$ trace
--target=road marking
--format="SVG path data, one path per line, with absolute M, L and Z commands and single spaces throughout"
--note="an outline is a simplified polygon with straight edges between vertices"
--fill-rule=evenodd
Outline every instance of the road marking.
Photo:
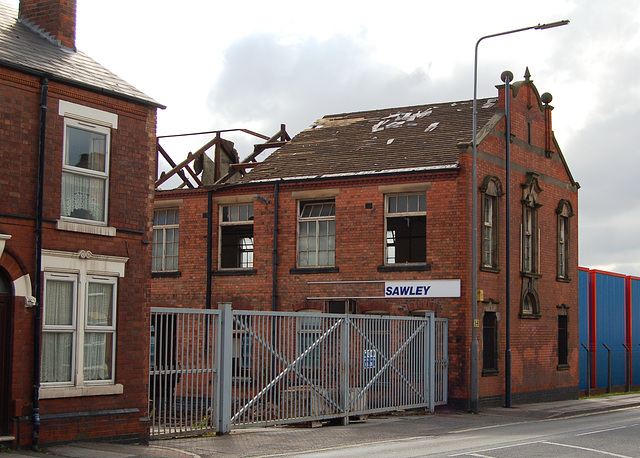
M 608 452 L 589 448 L 583 447 L 564 444 L 544 441 L 542 443 L 555 446 L 571 448 L 586 451 L 602 454 L 610 456 L 613 456 L 621 458 L 634 458 L 627 456 Z
M 580 436 L 584 436 L 592 434 L 596 434 L 604 432 L 612 431 L 616 430 L 625 429 L 628 427 L 626 426 L 620 426 L 622 427 L 617 427 L 606 429 L 589 432 L 584 433 L 576 434 L 576 437 Z
M 517 447 L 530 445 L 537 444 L 541 443 L 541 441 L 533 441 L 531 442 L 521 443 L 491 448 L 478 450 L 471 452 L 465 452 L 457 454 L 452 455 L 448 455 L 449 457 L 468 456 L 482 456 L 478 453 L 484 452 L 500 450 L 504 449 Z

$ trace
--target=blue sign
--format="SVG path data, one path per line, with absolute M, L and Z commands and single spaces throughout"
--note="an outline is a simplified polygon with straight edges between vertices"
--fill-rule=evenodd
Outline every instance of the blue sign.
M 376 367 L 376 350 L 364 350 L 363 353 L 363 367 L 366 369 L 371 369 Z

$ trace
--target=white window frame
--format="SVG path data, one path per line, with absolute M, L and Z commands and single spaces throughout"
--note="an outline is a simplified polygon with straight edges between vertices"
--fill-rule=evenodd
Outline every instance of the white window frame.
M 95 180 L 99 180 L 104 183 L 104 193 L 101 204 L 103 207 L 102 219 L 93 219 L 76 217 L 69 215 L 61 215 L 61 218 L 72 221 L 79 221 L 84 223 L 93 224 L 106 225 L 108 220 L 109 171 L 111 134 L 110 129 L 94 124 L 78 121 L 73 119 L 65 118 L 64 123 L 64 143 L 62 172 L 63 176 L 66 175 L 83 177 Z M 87 168 L 83 168 L 68 164 L 70 133 L 71 129 L 86 131 L 104 135 L 105 139 L 104 154 L 104 171 L 94 170 Z M 64 199 L 64 192 L 61 192 L 61 199 Z
M 299 200 L 297 214 L 297 245 L 296 252 L 297 266 L 301 268 L 313 268 L 332 267 L 336 265 L 335 258 L 336 254 L 335 199 L 327 199 L 325 200 Z M 302 216 L 303 211 L 307 205 L 333 205 L 333 210 L 330 215 L 306 216 Z M 303 224 L 309 227 L 313 224 L 315 227 L 314 246 L 309 246 L 311 237 L 304 235 L 301 229 Z M 302 260 L 302 253 L 314 253 L 315 257 L 315 263 L 308 260 Z M 320 263 L 320 252 L 327 252 L 327 259 L 326 263 Z M 321 249 L 320 244 L 320 238 L 326 238 L 327 242 L 327 249 Z M 322 223 L 326 223 L 327 227 L 326 235 L 320 234 L 320 227 Z M 307 239 L 305 244 L 302 243 L 304 237 Z M 302 248 L 306 243 L 306 250 Z
M 219 269 L 253 269 L 254 263 L 254 251 L 255 239 L 253 230 L 254 220 L 254 208 L 253 203 L 239 203 L 237 204 L 230 204 L 220 205 L 219 210 L 219 236 L 218 265 Z M 248 244 L 245 240 L 250 237 L 245 237 L 237 239 L 239 243 L 236 253 L 239 257 L 237 261 L 238 266 L 228 267 L 222 267 L 223 258 L 222 254 L 223 248 L 223 236 L 224 228 L 244 226 L 250 226 L 252 231 L 250 248 L 247 248 Z M 246 219 L 242 219 L 242 206 L 247 208 L 246 215 Z M 228 221 L 225 221 L 225 208 L 229 211 Z M 232 208 L 238 210 L 235 217 Z
M 50 325 L 43 319 L 42 330 L 44 334 L 50 332 L 72 332 L 71 369 L 71 380 L 60 382 L 41 382 L 40 396 L 42 399 L 100 395 L 123 394 L 123 385 L 116 383 L 117 320 L 118 286 L 118 278 L 124 277 L 125 265 L 129 258 L 110 256 L 96 255 L 88 251 L 80 251 L 76 253 L 43 250 L 42 260 L 44 275 L 44 296 L 46 299 L 47 282 L 53 280 L 73 282 L 74 297 L 72 315 L 73 323 L 69 325 Z M 85 380 L 84 371 L 84 344 L 86 334 L 99 332 L 111 335 L 111 369 L 110 378 L 103 380 Z M 87 316 L 89 283 L 105 284 L 112 285 L 111 323 L 106 325 L 90 325 Z M 47 304 L 45 299 L 43 306 L 43 317 L 46 317 Z
M 384 231 L 385 237 L 384 241 L 385 253 L 385 265 L 409 264 L 416 265 L 424 265 L 426 262 L 426 233 L 423 235 L 424 239 L 425 259 L 416 262 L 396 263 L 396 248 L 395 239 L 389 234 L 388 223 L 389 219 L 393 219 L 405 217 L 409 218 L 418 217 L 425 217 L 425 229 L 426 227 L 426 193 L 402 193 L 400 194 L 389 194 L 385 195 L 385 226 Z M 389 199 L 405 197 L 408 199 L 413 196 L 417 196 L 419 201 L 417 210 L 409 210 L 408 205 L 406 211 L 401 211 L 396 208 L 395 211 L 390 211 L 390 206 Z M 421 199 L 424 204 L 424 210 L 420 210 Z
M 179 268 L 179 208 L 156 208 L 154 211 L 154 217 L 152 251 L 152 272 L 177 272 Z M 176 250 L 175 255 L 171 256 L 176 258 L 175 268 L 167 268 L 166 238 L 167 230 L 172 230 L 174 235 L 174 242 L 176 245 Z M 156 216 L 158 212 L 168 212 L 170 211 L 174 211 L 175 215 L 174 224 L 156 224 Z M 159 256 L 154 254 L 157 244 L 157 232 L 155 231 L 162 232 L 162 244 Z M 160 258 L 160 269 L 154 268 L 158 258 Z
M 58 114 L 64 118 L 64 123 L 62 153 L 62 174 L 68 174 L 104 180 L 104 213 L 101 221 L 62 215 L 62 205 L 63 193 L 61 188 L 61 199 L 60 218 L 57 223 L 56 229 L 78 232 L 89 233 L 108 236 L 116 236 L 116 228 L 108 226 L 109 215 L 110 173 L 111 151 L 111 131 L 118 128 L 118 115 L 113 113 L 81 105 L 60 99 Z M 95 171 L 65 164 L 68 153 L 68 127 L 73 127 L 106 135 L 105 152 L 105 171 Z

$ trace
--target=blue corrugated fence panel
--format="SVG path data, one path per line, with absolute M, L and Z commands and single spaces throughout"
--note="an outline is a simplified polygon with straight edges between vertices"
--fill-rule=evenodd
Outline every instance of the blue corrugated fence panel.
M 625 342 L 625 325 L 626 321 L 625 304 L 625 277 L 604 273 L 596 272 L 596 328 L 597 348 L 593 349 L 597 351 L 597 386 L 601 388 L 607 386 L 608 368 L 608 353 L 602 344 L 606 344 L 611 350 L 611 369 L 612 377 L 611 382 L 612 386 L 625 385 L 625 350 L 623 346 Z
M 633 375 L 633 384 L 635 385 L 640 384 L 640 278 L 630 278 L 631 302 L 632 326 L 632 335 L 633 363 L 632 373 Z

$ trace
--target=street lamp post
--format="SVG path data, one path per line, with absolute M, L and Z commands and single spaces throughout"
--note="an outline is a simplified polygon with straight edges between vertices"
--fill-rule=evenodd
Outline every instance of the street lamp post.
M 475 47 L 474 66 L 473 111 L 472 133 L 473 141 L 472 189 L 472 288 L 471 292 L 472 300 L 472 327 L 471 360 L 470 369 L 471 373 L 470 394 L 470 407 L 473 412 L 478 413 L 479 391 L 478 387 L 479 383 L 479 355 L 478 336 L 477 334 L 479 325 L 477 305 L 478 283 L 477 222 L 477 105 L 477 77 L 478 49 L 480 42 L 486 39 L 515 33 L 530 30 L 542 30 L 567 25 L 570 20 L 564 20 L 556 22 L 527 27 L 489 35 L 481 37 L 477 42 Z

